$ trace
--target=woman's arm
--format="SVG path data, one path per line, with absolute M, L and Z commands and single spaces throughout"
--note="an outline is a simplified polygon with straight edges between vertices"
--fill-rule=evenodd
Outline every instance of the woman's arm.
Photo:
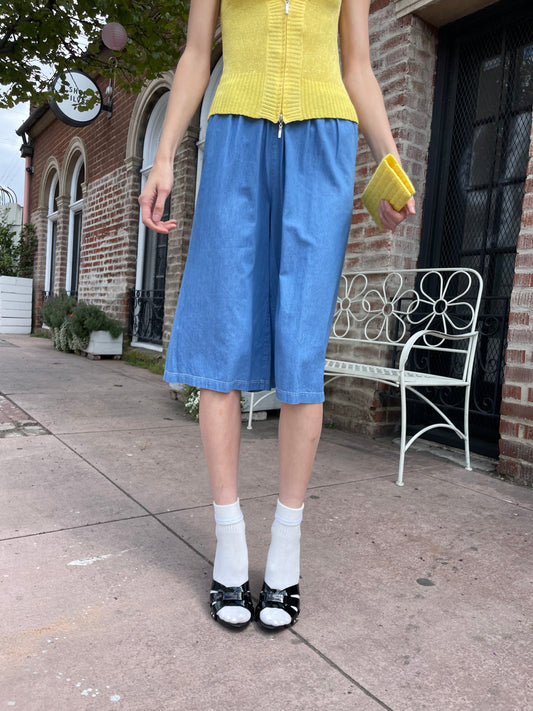
M 370 0 L 343 0 L 341 10 L 339 25 L 343 80 L 351 100 L 358 114 L 360 128 L 366 139 L 375 160 L 378 164 L 386 154 L 393 154 L 399 161 L 399 154 L 390 127 L 386 112 L 382 93 L 372 70 L 370 57 L 368 21 Z M 411 198 L 407 204 L 400 212 L 396 212 L 387 202 L 382 201 L 380 207 L 380 218 L 385 227 L 392 230 L 410 214 L 415 214 L 415 199 Z
M 186 46 L 177 66 L 170 95 L 158 149 L 146 185 L 139 198 L 143 223 L 156 232 L 167 233 L 176 227 L 176 220 L 161 222 L 165 201 L 172 188 L 174 157 L 178 146 L 190 122 L 202 99 L 209 81 L 212 44 L 219 15 L 219 0 L 191 0 L 187 34 Z

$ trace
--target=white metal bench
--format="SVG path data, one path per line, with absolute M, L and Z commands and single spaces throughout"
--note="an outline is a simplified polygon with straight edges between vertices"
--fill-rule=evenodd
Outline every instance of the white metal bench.
M 470 389 L 478 333 L 476 329 L 482 289 L 482 279 L 476 271 L 467 268 L 441 269 L 434 268 L 390 271 L 369 271 L 342 274 L 340 287 L 325 366 L 325 385 L 341 377 L 363 378 L 399 388 L 401 405 L 401 426 L 400 457 L 397 484 L 402 487 L 405 453 L 414 441 L 432 429 L 439 427 L 451 429 L 464 443 L 466 468 L 470 470 L 468 414 Z M 464 388 L 463 429 L 458 428 L 435 401 L 419 390 L 427 387 Z M 439 420 L 422 428 L 407 439 L 407 391 L 412 392 L 436 412 Z M 439 373 L 439 360 L 443 357 L 452 358 L 451 363 Z

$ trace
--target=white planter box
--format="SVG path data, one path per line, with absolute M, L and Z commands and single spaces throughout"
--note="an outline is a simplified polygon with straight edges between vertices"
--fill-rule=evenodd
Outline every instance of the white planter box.
M 7 334 L 28 334 L 31 332 L 32 320 L 32 292 L 33 280 L 27 278 L 0 276 L 0 333 Z
M 89 343 L 86 350 L 87 354 L 92 355 L 122 355 L 123 339 L 123 334 L 116 338 L 112 338 L 108 331 L 93 331 L 90 336 Z

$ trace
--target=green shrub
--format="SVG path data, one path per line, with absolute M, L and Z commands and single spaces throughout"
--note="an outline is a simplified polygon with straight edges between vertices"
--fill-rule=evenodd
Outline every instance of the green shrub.
M 77 300 L 63 292 L 56 296 L 49 297 L 42 305 L 40 311 L 42 322 L 52 329 L 59 329 L 67 318 L 72 314 L 77 305 Z
M 100 330 L 109 332 L 113 338 L 119 337 L 123 331 L 122 325 L 117 321 L 108 316 L 97 306 L 80 301 L 72 311 L 70 322 L 72 333 L 80 339 L 89 339 L 91 332 Z
M 190 385 L 184 385 L 182 392 L 185 399 L 184 405 L 185 413 L 195 420 L 199 420 L 199 410 L 200 392 L 198 388 Z
M 17 264 L 17 245 L 15 242 L 15 232 L 10 225 L 6 223 L 4 218 L 0 223 L 0 275 L 13 277 L 16 276 Z
M 35 227 L 30 223 L 25 224 L 21 232 L 20 239 L 16 241 L 16 234 L 11 225 L 7 224 L 4 216 L 0 222 L 0 275 L 16 277 L 33 278 L 34 259 L 37 248 L 37 238 Z
M 41 307 L 41 320 L 50 328 L 54 346 L 59 351 L 74 352 L 86 350 L 91 332 L 101 330 L 109 332 L 113 338 L 120 336 L 123 330 L 120 323 L 106 315 L 100 307 L 79 301 L 63 292 L 46 300 Z
M 18 249 L 19 254 L 18 259 L 18 272 L 17 276 L 27 278 L 33 278 L 34 264 L 35 256 L 38 245 L 38 241 L 35 226 L 31 223 L 26 223 L 22 229 Z
M 79 338 L 72 330 L 71 318 L 67 317 L 59 329 L 54 329 L 53 336 L 54 347 L 58 350 L 66 352 L 80 352 L 86 350 L 89 342 L 89 337 L 85 338 Z

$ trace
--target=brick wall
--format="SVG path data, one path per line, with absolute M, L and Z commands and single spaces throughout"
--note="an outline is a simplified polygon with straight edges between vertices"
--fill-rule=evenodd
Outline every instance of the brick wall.
M 135 202 L 138 195 L 138 184 L 124 164 L 88 183 L 84 198 L 84 222 L 82 234 L 82 245 L 80 262 L 79 299 L 98 305 L 110 315 L 126 323 L 128 312 L 127 290 L 135 284 L 136 256 L 138 232 L 138 222 L 135 218 L 137 208 Z
M 404 168 L 411 178 L 416 188 L 417 215 L 401 225 L 394 234 L 380 232 L 369 217 L 360 200 L 360 195 L 375 169 L 375 162 L 363 137 L 359 140 L 353 219 L 344 270 L 367 269 L 411 268 L 416 266 L 420 246 L 421 220 L 431 127 L 435 67 L 436 63 L 436 30 L 412 14 L 398 21 L 393 10 L 393 3 L 388 0 L 376 0 L 371 4 L 370 27 L 371 56 L 373 68 L 383 93 L 392 132 L 397 143 Z M 399 408 L 387 396 L 384 387 L 365 381 L 340 378 L 326 388 L 325 420 L 346 429 L 376 436 L 387 434 L 397 428 Z M 387 357 L 376 347 L 375 359 L 380 363 Z
M 514 282 L 511 297 L 508 338 L 508 346 L 505 358 L 505 376 L 502 396 L 500 434 L 500 458 L 498 470 L 502 476 L 513 478 L 516 482 L 533 485 L 533 319 L 531 315 L 533 311 L 533 125 L 532 128 L 530 155 L 523 207 L 521 231 L 518 240 Z
M 31 218 L 36 226 L 39 242 L 34 290 L 38 296 L 45 287 L 48 195 L 39 203 L 41 184 L 51 157 L 58 161 L 60 177 L 60 192 L 58 203 L 55 284 L 55 291 L 66 289 L 67 259 L 70 210 L 70 175 L 77 156 L 72 156 L 67 166 L 66 161 L 69 146 L 74 138 L 79 138 L 86 150 L 85 180 L 80 263 L 79 298 L 101 306 L 112 316 L 127 323 L 127 289 L 134 286 L 138 227 L 139 164 L 125 163 L 126 142 L 130 116 L 136 97 L 116 88 L 113 100 L 113 114 L 109 117 L 105 111 L 89 126 L 77 128 L 67 126 L 47 112 L 33 130 L 34 153 L 31 204 Z M 40 326 L 39 297 L 35 303 L 34 326 Z M 104 94 L 106 82 L 102 81 L 99 87 Z

